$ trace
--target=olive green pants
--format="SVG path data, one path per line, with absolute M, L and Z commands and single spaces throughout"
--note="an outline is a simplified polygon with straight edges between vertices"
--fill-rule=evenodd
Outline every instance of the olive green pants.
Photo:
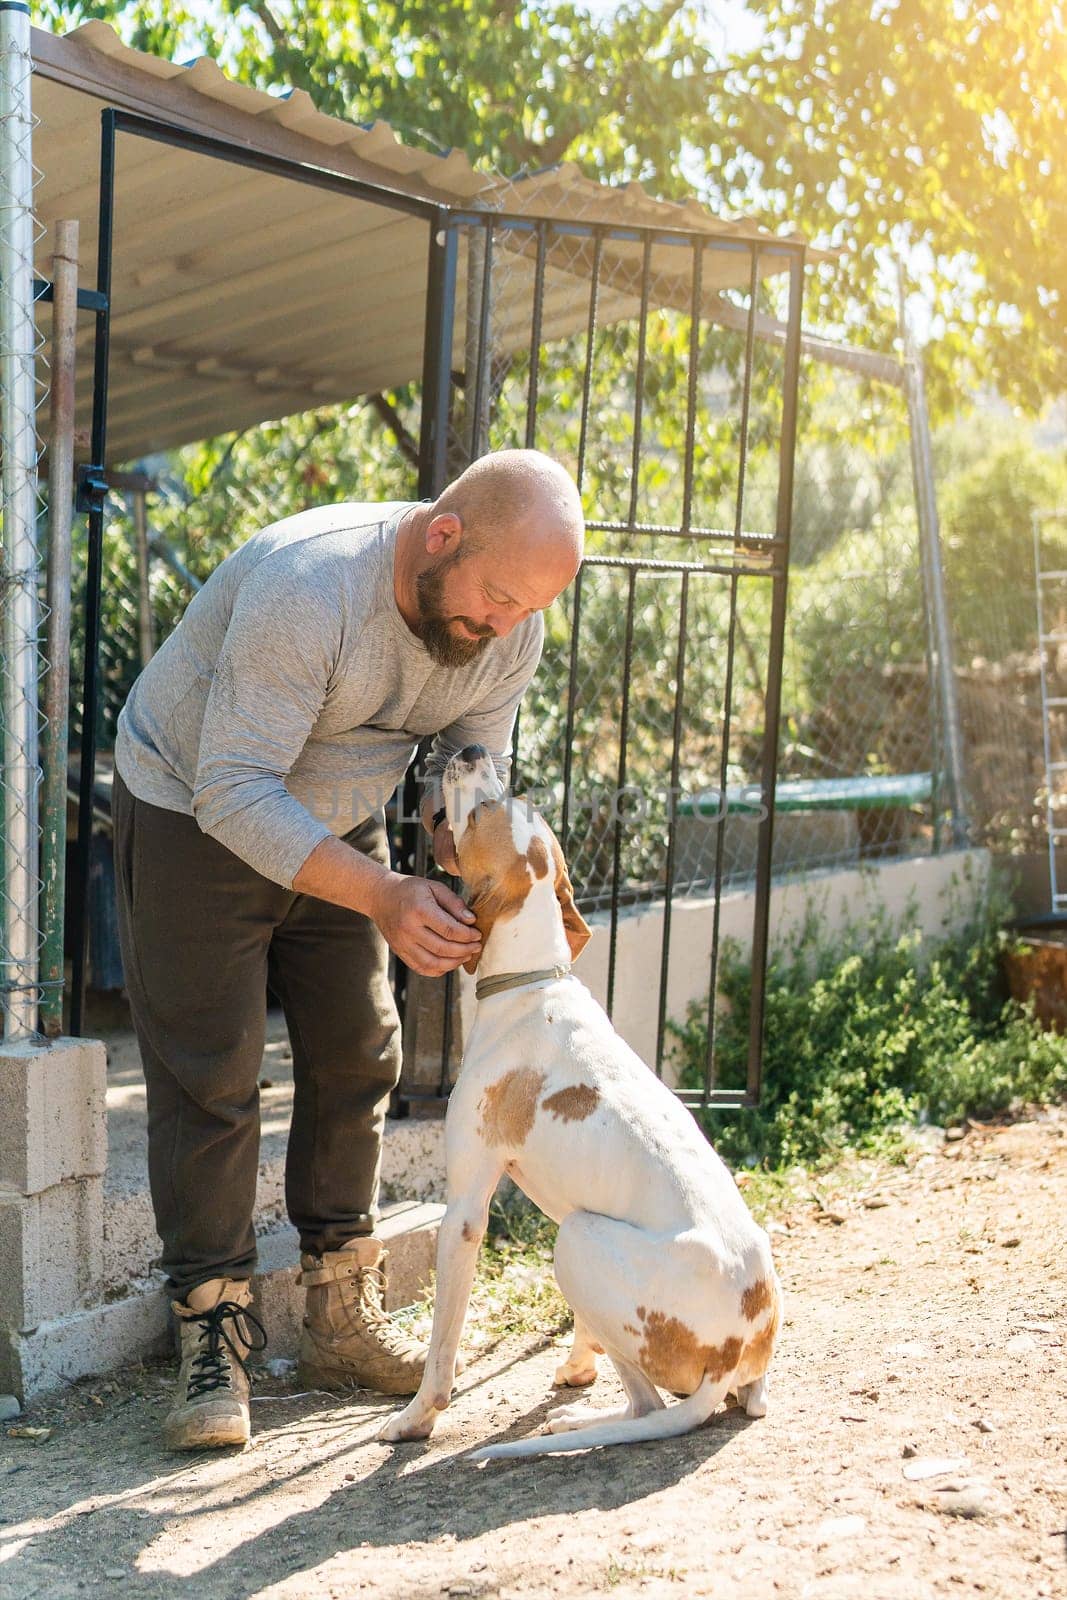
M 375 1227 L 384 1113 L 401 1068 L 399 1023 L 388 976 L 388 948 L 368 917 L 286 889 L 265 878 L 202 831 L 193 817 L 156 807 L 132 796 L 116 772 L 113 797 L 116 874 L 121 944 L 127 987 L 146 1077 L 150 1184 L 164 1267 L 178 1295 L 214 1277 L 247 1278 L 255 1269 L 254 1205 L 259 1159 L 259 1078 L 263 1066 L 267 980 L 284 1008 L 293 1053 L 294 1099 L 286 1162 L 286 1207 L 305 1251 L 322 1252 Z M 346 841 L 383 865 L 388 859 L 384 822 L 379 814 L 349 834 Z

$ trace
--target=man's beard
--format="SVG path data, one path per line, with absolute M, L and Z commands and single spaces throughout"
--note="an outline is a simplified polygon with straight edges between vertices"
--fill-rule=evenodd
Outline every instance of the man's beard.
M 460 619 L 466 627 L 479 633 L 479 637 L 470 639 L 455 635 L 450 628 L 450 619 L 443 606 L 444 579 L 447 573 L 462 558 L 458 553 L 446 557 L 435 566 L 418 574 L 415 581 L 416 597 L 419 609 L 418 636 L 434 663 L 449 669 L 468 665 L 479 657 L 494 637 L 493 630 L 485 625 L 483 632 L 479 625 L 465 618 Z

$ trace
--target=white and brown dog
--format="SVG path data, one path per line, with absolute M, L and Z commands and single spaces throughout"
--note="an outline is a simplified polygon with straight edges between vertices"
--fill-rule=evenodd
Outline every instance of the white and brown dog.
M 473 745 L 451 760 L 443 777 L 447 813 L 482 940 L 476 1017 L 446 1120 L 447 1208 L 438 1244 L 436 1299 L 428 1358 L 421 1387 L 407 1407 L 390 1418 L 378 1437 L 390 1441 L 425 1438 L 451 1399 L 458 1347 L 491 1198 L 504 1172 L 558 1225 L 555 1276 L 576 1317 L 573 1346 L 555 1381 L 580 1386 L 595 1380 L 597 1353 L 610 1356 L 628 1402 L 617 1412 L 570 1405 L 549 1413 L 551 1435 L 483 1448 L 472 1459 L 532 1455 L 680 1435 L 703 1423 L 731 1390 L 753 1417 L 766 1412 L 766 1377 L 780 1317 L 780 1291 L 767 1236 L 754 1222 L 729 1173 L 682 1104 L 617 1035 L 605 1013 L 568 968 L 590 936 L 577 909 L 560 847 L 547 823 L 521 800 L 507 799 L 486 751 Z M 686 1397 L 666 1406 L 658 1390 Z

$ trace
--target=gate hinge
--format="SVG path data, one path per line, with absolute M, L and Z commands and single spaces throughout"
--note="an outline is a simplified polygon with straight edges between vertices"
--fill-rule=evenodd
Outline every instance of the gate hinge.
M 93 464 L 84 464 L 78 468 L 75 506 L 78 512 L 90 512 L 96 509 L 101 509 L 109 487 L 105 470 L 101 467 Z

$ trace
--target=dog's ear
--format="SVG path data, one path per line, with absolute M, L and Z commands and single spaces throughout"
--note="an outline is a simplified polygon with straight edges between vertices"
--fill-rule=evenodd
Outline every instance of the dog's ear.
M 574 898 L 573 889 L 561 848 L 555 835 L 551 833 L 555 875 L 555 892 L 562 912 L 564 929 L 568 942 L 572 961 L 576 960 L 591 937 L 591 931 L 578 910 Z

